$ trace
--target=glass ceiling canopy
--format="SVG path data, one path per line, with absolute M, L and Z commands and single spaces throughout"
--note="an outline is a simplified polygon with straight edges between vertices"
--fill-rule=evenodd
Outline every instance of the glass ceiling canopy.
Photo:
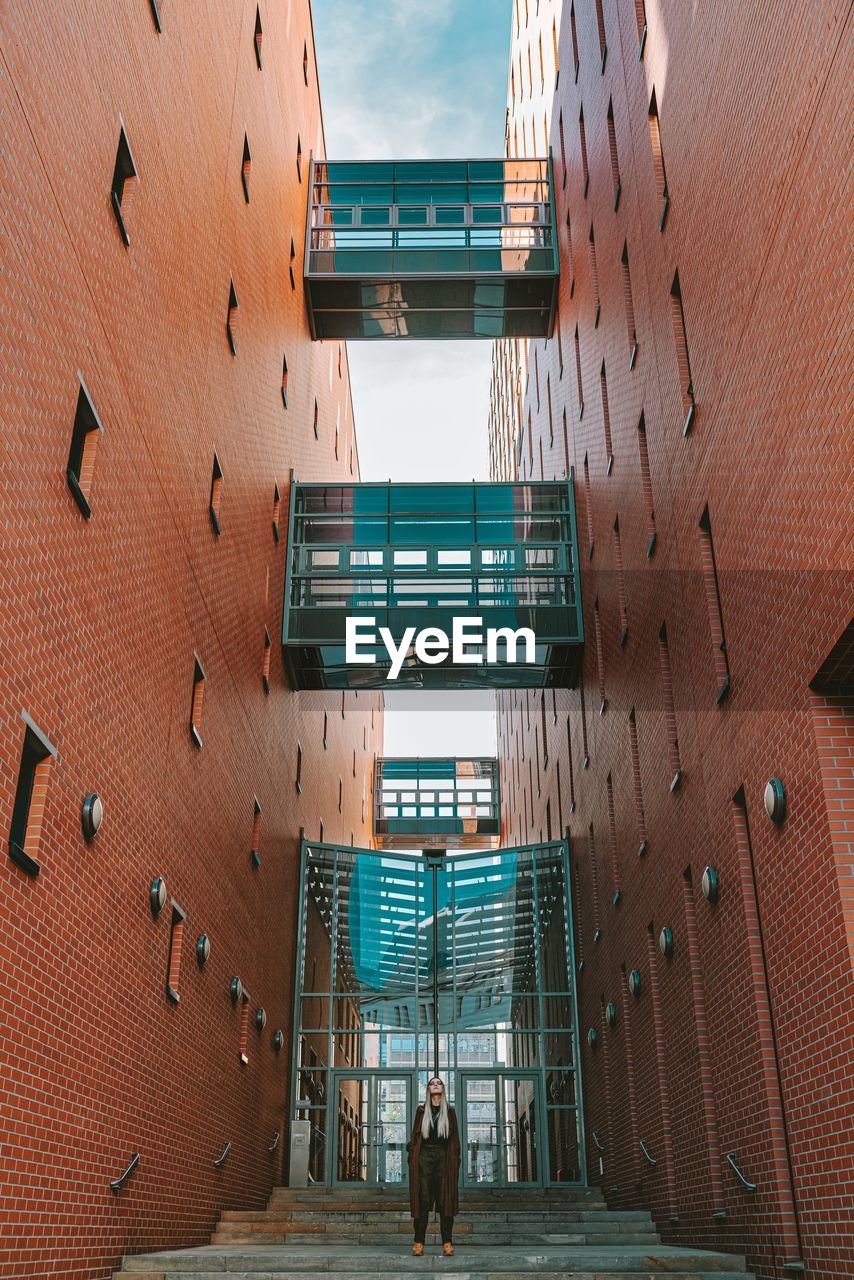
M 583 638 L 573 489 L 571 481 L 523 483 L 293 485 L 291 491 L 283 630 L 284 659 L 293 688 L 474 688 L 573 687 L 578 676 Z M 521 643 L 515 653 L 500 644 L 495 662 L 456 662 L 450 652 L 439 664 L 423 661 L 412 645 L 395 680 L 390 681 L 391 657 L 379 631 L 385 627 L 398 645 L 411 629 L 439 628 L 450 638 L 456 617 L 478 617 L 484 629 L 531 629 L 537 638 L 531 663 Z M 372 624 L 377 641 L 360 645 L 374 660 L 347 663 L 345 647 L 347 618 Z M 472 650 L 485 659 L 484 645 Z
M 552 335 L 559 271 L 549 159 L 312 162 L 305 262 L 305 290 L 312 336 L 317 339 L 470 338 L 546 337 Z

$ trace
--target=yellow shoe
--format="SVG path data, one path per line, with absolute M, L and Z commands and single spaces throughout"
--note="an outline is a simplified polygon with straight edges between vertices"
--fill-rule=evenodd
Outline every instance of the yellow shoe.
M 454 1255 L 454 1246 L 450 1243 L 444 1243 L 443 1248 L 443 1253 L 445 1257 L 450 1257 Z
M 424 1244 L 419 1242 L 415 1242 L 412 1247 L 412 1254 L 417 1257 L 424 1256 Z

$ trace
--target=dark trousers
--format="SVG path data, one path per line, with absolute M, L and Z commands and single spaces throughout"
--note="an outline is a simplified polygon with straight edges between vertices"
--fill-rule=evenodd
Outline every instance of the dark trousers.
M 425 1209 L 418 1218 L 413 1219 L 414 1227 L 414 1236 L 415 1242 L 424 1244 L 425 1240 L 429 1214 L 429 1210 Z M 440 1214 L 440 1222 L 442 1243 L 452 1243 L 452 1235 L 454 1218 Z
M 420 1214 L 413 1219 L 415 1242 L 424 1244 L 427 1225 L 430 1210 L 434 1207 L 440 1216 L 441 1235 L 443 1244 L 452 1242 L 453 1216 L 446 1216 L 443 1211 L 446 1145 L 431 1144 L 422 1146 L 419 1164 L 419 1202 Z

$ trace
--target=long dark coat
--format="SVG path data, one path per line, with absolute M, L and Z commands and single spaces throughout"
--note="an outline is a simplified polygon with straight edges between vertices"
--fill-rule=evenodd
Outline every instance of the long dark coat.
M 461 1149 L 458 1125 L 455 1110 L 449 1106 L 449 1135 L 446 1156 L 443 1196 L 443 1213 L 447 1216 L 456 1216 L 459 1209 L 459 1195 L 458 1186 L 461 1157 Z M 409 1156 L 409 1185 L 411 1214 L 414 1218 L 420 1215 L 420 1187 L 419 1164 L 422 1142 L 421 1128 L 424 1111 L 424 1103 L 417 1108 L 410 1140 L 407 1145 Z

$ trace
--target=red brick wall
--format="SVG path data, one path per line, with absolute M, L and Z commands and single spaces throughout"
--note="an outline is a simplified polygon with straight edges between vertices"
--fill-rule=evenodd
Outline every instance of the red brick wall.
M 289 471 L 308 481 L 357 472 L 346 358 L 334 344 L 310 344 L 301 287 L 308 157 L 323 149 L 309 4 L 262 2 L 262 70 L 253 55 L 255 0 L 159 1 L 164 30 L 157 34 L 148 0 L 70 6 L 54 2 L 5 8 L 0 26 L 0 117 L 2 125 L 0 292 L 0 870 L 4 907 L 0 927 L 0 1276 L 104 1277 L 123 1253 L 204 1242 L 223 1206 L 263 1205 L 288 1148 L 286 1123 L 299 832 L 368 844 L 372 755 L 381 745 L 381 711 L 376 697 L 320 695 L 293 695 L 285 686 L 280 647 Z M 10 862 L 7 841 L 25 727 L 25 711 L 58 749 L 47 793 L 36 880 Z M 80 372 L 103 424 L 86 522 L 65 479 Z M 152 919 L 147 892 L 157 874 L 186 914 L 179 1005 L 166 999 L 171 908 Z M 139 176 L 126 208 L 130 247 L 123 246 L 108 198 L 122 117 Z M 195 653 L 207 674 L 200 750 L 190 742 L 189 719 Z M 233 974 L 251 995 L 247 1066 L 238 1060 L 240 1013 L 228 999 Z M 93 789 L 105 800 L 104 828 L 90 845 L 81 835 L 81 801 Z M 221 535 L 216 536 L 208 512 L 214 449 L 222 467 Z M 230 277 L 239 302 L 235 358 L 225 336 Z M 108 1188 L 136 1150 L 142 1154 L 137 1173 L 117 1197 Z M 250 861 L 254 798 L 262 805 L 259 870 Z M 265 625 L 272 640 L 270 696 L 261 688 Z M 245 130 L 252 156 L 248 205 L 240 183 Z M 197 968 L 194 941 L 204 931 L 213 945 L 207 967 Z M 281 542 L 273 540 L 273 485 L 282 491 Z M 297 741 L 303 748 L 302 795 L 293 783 Z M 288 359 L 288 407 L 280 396 L 283 355 Z M 212 1166 L 227 1140 L 234 1148 L 221 1171 Z M 266 1008 L 267 1029 L 257 1034 L 253 1014 Z M 340 408 L 342 447 L 334 458 L 335 423 Z M 295 166 L 298 135 L 304 157 L 301 183 Z M 273 1049 L 274 1029 L 285 1031 L 285 1050 Z M 293 235 L 297 289 L 288 279 Z M 277 1129 L 283 1137 L 275 1156 L 266 1151 Z M 322 744 L 324 709 L 329 717 L 328 750 Z
M 564 476 L 563 409 L 576 481 L 586 643 L 583 691 L 547 693 L 548 763 L 532 796 L 530 758 L 541 752 L 539 694 L 499 696 L 505 839 L 522 842 L 545 835 L 546 811 L 570 832 L 577 873 L 577 945 L 586 961 L 579 987 L 586 1120 L 606 1146 L 601 1175 L 594 1143 L 588 1140 L 588 1169 L 614 1206 L 649 1205 L 665 1238 L 744 1251 L 762 1277 L 780 1276 L 801 1245 L 809 1277 L 848 1276 L 854 1267 L 854 996 L 845 838 L 851 776 L 850 717 L 813 702 L 808 683 L 846 625 L 851 601 L 850 560 L 845 570 L 851 367 L 842 321 L 847 238 L 838 181 L 850 149 L 843 123 L 848 7 L 827 2 L 807 13 L 792 5 L 647 3 L 648 38 L 640 61 L 635 3 L 603 0 L 607 53 L 603 71 L 594 0 L 575 0 L 580 68 L 575 82 L 568 3 L 562 12 L 559 79 L 550 120 L 561 249 L 560 340 L 531 344 L 522 424 L 532 415 L 532 440 L 517 453 L 521 477 Z M 698 524 L 708 506 L 732 688 L 718 706 L 721 665 L 708 606 L 710 561 Z M 669 295 L 678 269 L 696 409 L 688 437 Z M 671 791 L 674 769 L 658 649 L 665 623 L 682 781 Z M 664 230 L 647 123 L 654 89 L 670 198 Z M 652 558 L 636 430 L 644 412 L 657 540 Z M 634 707 L 648 851 L 642 857 L 628 732 Z M 779 828 L 765 816 L 762 791 L 772 775 L 786 783 L 789 816 Z M 628 248 L 638 353 L 630 371 L 621 257 Z M 607 119 L 611 100 L 622 190 L 616 212 Z M 607 775 L 612 779 L 620 902 L 615 907 Z M 712 907 L 699 889 L 707 862 L 720 872 L 720 902 Z M 618 517 L 628 630 L 623 644 L 614 524 Z M 604 360 L 614 463 L 607 466 L 600 378 Z M 594 227 L 601 314 L 597 325 L 588 243 Z M 578 129 L 582 105 L 591 179 L 585 198 Z M 594 610 L 598 597 L 605 710 L 601 713 Z M 574 348 L 578 325 L 585 412 L 579 419 Z M 759 1189 L 751 1198 L 725 1162 L 729 1152 Z M 643 975 L 640 999 L 622 995 L 631 968 Z M 585 699 L 589 768 L 582 768 L 581 696 Z M 672 960 L 657 950 L 661 927 L 673 930 Z M 602 998 L 620 1011 L 616 1029 L 603 1023 Z M 564 186 L 558 138 L 562 112 L 568 165 Z M 496 419 L 493 401 L 493 459 L 505 454 Z M 574 289 L 568 261 L 566 213 L 573 229 Z M 576 809 L 570 812 L 567 716 Z M 654 1170 L 637 1151 L 641 1138 L 659 1162 Z M 550 439 L 546 379 L 553 399 L 554 439 Z M 595 1051 L 585 1041 L 592 1024 L 601 1032 Z M 533 356 L 543 394 L 537 408 Z

